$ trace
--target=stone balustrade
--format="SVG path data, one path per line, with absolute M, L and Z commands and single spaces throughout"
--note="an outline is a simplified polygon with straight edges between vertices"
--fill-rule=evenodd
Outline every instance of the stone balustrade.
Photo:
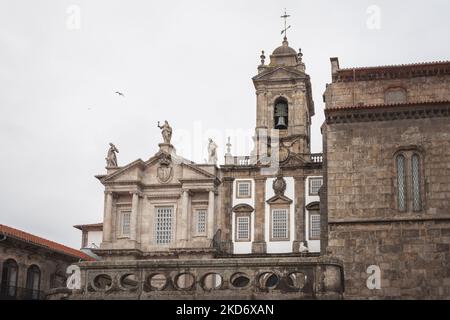
M 343 269 L 341 261 L 327 257 L 319 257 L 282 256 L 278 257 L 227 258 L 188 260 L 173 259 L 159 260 L 109 261 L 80 262 L 82 288 L 65 294 L 65 298 L 74 299 L 216 299 L 341 299 L 343 294 Z M 56 292 L 48 294 L 48 299 L 57 299 L 61 296 Z

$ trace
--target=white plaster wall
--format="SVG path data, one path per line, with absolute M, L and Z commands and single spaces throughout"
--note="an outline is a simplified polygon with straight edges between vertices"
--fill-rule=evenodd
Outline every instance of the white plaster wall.
M 292 252 L 293 243 L 295 235 L 295 227 L 294 225 L 295 221 L 294 217 L 295 203 L 294 177 L 284 177 L 287 187 L 284 195 L 289 198 L 293 200 L 290 206 L 289 213 L 289 241 L 270 241 L 270 205 L 266 203 L 265 206 L 265 239 L 267 247 L 267 253 L 288 253 Z M 274 178 L 266 179 L 266 186 L 265 201 L 266 201 L 275 195 L 272 186 Z
M 310 228 L 309 221 L 309 212 L 306 208 L 305 211 L 305 224 L 306 228 L 305 233 L 305 237 L 308 243 L 308 246 L 309 252 L 320 252 L 320 240 L 310 240 L 309 237 L 309 232 Z M 310 196 L 309 193 L 309 179 L 312 178 L 319 178 L 322 176 L 309 176 L 305 181 L 305 193 L 306 191 L 305 198 L 305 204 L 306 206 L 311 203 L 320 201 L 320 197 L 318 195 L 316 196 Z
M 88 231 L 87 236 L 87 247 L 91 247 L 92 245 L 93 244 L 98 247 L 99 247 L 101 242 L 102 242 L 102 231 Z
M 233 194 L 232 205 L 233 207 L 239 204 L 247 204 L 255 208 L 255 184 L 253 179 L 236 179 L 233 181 L 233 185 L 232 196 Z M 232 216 L 232 230 L 233 252 L 235 254 L 250 254 L 252 251 L 252 242 L 254 241 L 255 219 L 255 214 L 256 213 L 252 212 L 251 217 L 251 241 L 247 242 L 235 242 L 235 232 L 236 232 L 235 228 L 236 222 L 235 218 L 235 214 L 233 211 Z M 237 182 L 243 180 L 251 180 L 251 198 L 247 198 L 243 199 L 236 197 L 236 188 Z

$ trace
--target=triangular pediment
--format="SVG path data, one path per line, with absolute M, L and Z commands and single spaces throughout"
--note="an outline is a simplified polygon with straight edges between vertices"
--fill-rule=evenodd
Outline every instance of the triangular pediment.
M 276 195 L 266 201 L 267 203 L 272 205 L 277 204 L 290 204 L 294 201 L 289 198 L 285 196 L 280 194 L 281 195 Z
M 290 68 L 282 66 L 277 67 L 264 72 L 254 77 L 253 78 L 254 81 L 275 80 L 288 80 L 304 78 L 306 77 L 306 75 L 300 71 Z
M 102 183 L 116 181 L 126 181 L 137 180 L 139 173 L 145 167 L 145 163 L 142 159 L 138 159 L 125 166 L 119 167 L 109 174 L 97 176 Z
M 182 179 L 217 179 L 216 175 L 213 174 L 203 169 L 198 167 L 197 165 L 185 163 L 182 163 L 183 171 L 183 175 Z

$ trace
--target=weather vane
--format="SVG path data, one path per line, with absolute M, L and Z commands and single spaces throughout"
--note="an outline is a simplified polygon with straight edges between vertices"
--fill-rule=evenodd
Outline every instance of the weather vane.
M 289 15 L 287 15 L 286 8 L 283 16 L 280 17 L 284 19 L 284 28 L 281 32 L 281 35 L 286 35 L 284 36 L 287 40 L 287 30 L 292 26 L 287 26 L 287 18 L 291 16 Z

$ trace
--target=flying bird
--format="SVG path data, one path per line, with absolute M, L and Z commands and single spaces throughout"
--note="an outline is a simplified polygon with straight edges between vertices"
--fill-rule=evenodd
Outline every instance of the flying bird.
M 124 94 L 118 91 L 114 92 L 120 96 L 124 96 Z

